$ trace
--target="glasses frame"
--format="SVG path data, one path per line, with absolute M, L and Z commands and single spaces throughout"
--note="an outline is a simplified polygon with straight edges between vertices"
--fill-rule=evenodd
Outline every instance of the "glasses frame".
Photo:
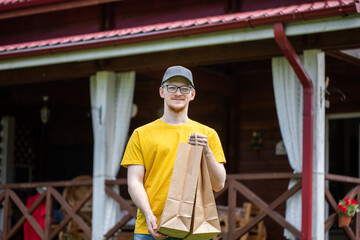
M 167 84 L 162 86 L 163 88 L 167 87 L 166 88 L 169 93 L 176 93 L 178 90 L 179 88 L 181 93 L 182 94 L 186 95 L 190 93 L 193 88 L 192 86 L 178 86 L 170 84 Z M 176 87 L 176 90 L 173 92 L 168 90 L 170 89 L 168 88 L 169 86 Z M 183 92 L 183 89 L 184 87 L 189 88 L 189 92 Z

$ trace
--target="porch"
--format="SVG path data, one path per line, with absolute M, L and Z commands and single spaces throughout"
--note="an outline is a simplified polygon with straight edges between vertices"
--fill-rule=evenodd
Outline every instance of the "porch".
M 0 196 L 0 202 L 3 207 L 4 224 L 0 233 L 1 239 L 22 239 L 24 225 L 27 220 L 42 240 L 58 239 L 91 239 L 91 223 L 84 213 L 86 206 L 93 208 L 99 207 L 90 205 L 93 191 L 93 179 L 81 178 L 76 180 L 69 181 L 27 183 L 21 183 L 0 185 L 2 192 Z M 289 189 L 283 189 L 283 193 L 278 195 L 270 204 L 248 187 L 248 183 L 255 181 L 276 186 L 276 181 L 289 181 L 289 179 L 300 179 L 302 175 L 289 173 L 259 173 L 255 174 L 231 174 L 227 175 L 226 187 L 215 195 L 218 206 L 225 205 L 227 212 L 219 217 L 222 221 L 222 233 L 215 239 L 239 239 L 243 240 L 252 239 L 267 239 L 266 234 L 261 236 L 255 233 L 259 223 L 264 223 L 266 231 L 272 231 L 272 228 L 266 228 L 266 224 L 270 221 L 285 229 L 289 230 L 296 238 L 301 239 L 301 231 L 285 220 L 282 210 L 287 199 L 301 189 L 301 181 Z M 118 203 L 125 214 L 104 236 L 104 239 L 130 239 L 132 234 L 132 225 L 128 223 L 136 216 L 136 208 L 130 203 L 126 187 L 126 179 L 106 180 L 105 192 Z M 326 187 L 324 197 L 329 206 L 329 214 L 325 222 L 324 234 L 335 228 L 343 230 L 347 239 L 359 239 L 360 234 L 359 227 L 359 213 L 354 217 L 350 227 L 337 228 L 337 204 L 338 200 L 334 198 L 328 187 Z M 325 174 L 325 180 L 328 185 L 333 182 L 342 183 L 352 190 L 347 192 L 346 197 L 360 199 L 360 179 L 356 178 L 332 174 Z M 248 202 L 260 209 L 259 213 L 243 221 L 243 216 L 239 216 L 237 210 L 242 206 L 244 202 Z M 43 193 L 39 195 L 32 205 L 27 208 L 22 193 L 27 190 L 45 188 Z M 81 197 L 75 200 L 67 197 L 60 189 L 73 188 L 82 186 Z M 42 204 L 45 211 L 43 228 L 32 215 Z M 54 222 L 54 208 L 60 209 L 65 216 L 58 222 Z M 120 195 L 113 190 L 110 186 L 119 186 Z M 283 239 L 282 233 L 277 239 Z M 268 188 L 269 193 L 273 188 Z

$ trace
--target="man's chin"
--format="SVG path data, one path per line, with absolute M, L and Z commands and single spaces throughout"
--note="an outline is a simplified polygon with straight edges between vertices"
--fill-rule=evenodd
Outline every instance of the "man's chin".
M 185 110 L 185 107 L 169 107 L 170 110 L 177 113 L 181 112 Z

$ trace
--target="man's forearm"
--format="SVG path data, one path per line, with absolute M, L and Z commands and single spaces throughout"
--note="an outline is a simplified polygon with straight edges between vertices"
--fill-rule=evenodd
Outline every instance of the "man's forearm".
M 149 214 L 153 214 L 151 209 L 148 197 L 144 188 L 142 184 L 137 182 L 130 182 L 128 186 L 128 190 L 131 198 L 135 204 L 141 211 L 144 215 L 145 217 L 149 215 Z
M 226 176 L 226 172 L 224 167 L 222 163 L 217 162 L 212 152 L 211 151 L 207 151 L 205 154 L 205 156 L 209 172 L 211 182 L 213 190 L 217 192 L 223 189 L 223 188 L 225 184 Z

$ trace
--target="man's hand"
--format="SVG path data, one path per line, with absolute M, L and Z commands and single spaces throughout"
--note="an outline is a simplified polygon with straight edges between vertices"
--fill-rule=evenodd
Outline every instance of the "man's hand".
M 147 194 L 144 188 L 143 182 L 145 171 L 144 166 L 140 165 L 130 165 L 128 168 L 128 177 L 127 175 L 128 189 L 129 193 L 132 199 L 135 204 L 141 211 L 145 216 L 149 233 L 157 239 L 162 239 L 167 237 L 157 232 L 157 219 L 154 215 L 150 206 Z
M 208 140 L 206 135 L 198 134 L 194 133 L 189 135 L 188 144 L 192 145 L 196 145 L 201 146 L 204 148 L 204 152 L 206 153 L 211 152 L 211 150 L 208 144 Z
M 226 172 L 224 167 L 222 163 L 217 162 L 213 153 L 209 146 L 207 137 L 208 136 L 200 134 L 194 133 L 189 135 L 188 144 L 202 146 L 203 148 L 204 155 L 206 160 L 209 172 L 211 184 L 214 191 L 218 192 L 224 188 L 226 177 Z
M 168 237 L 162 234 L 158 232 L 157 222 L 157 218 L 152 214 L 148 216 L 146 216 L 146 220 L 149 233 L 156 239 L 163 239 Z

